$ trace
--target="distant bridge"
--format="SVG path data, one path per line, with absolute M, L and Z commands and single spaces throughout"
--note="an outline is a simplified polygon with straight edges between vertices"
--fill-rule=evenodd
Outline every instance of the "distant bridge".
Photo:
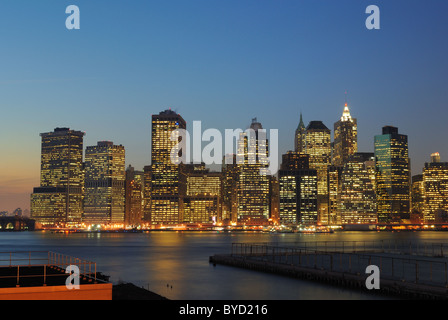
M 17 216 L 8 216 L 4 217 L 0 217 L 0 232 L 9 231 L 34 231 L 35 227 L 35 220 L 30 219 L 28 218 Z

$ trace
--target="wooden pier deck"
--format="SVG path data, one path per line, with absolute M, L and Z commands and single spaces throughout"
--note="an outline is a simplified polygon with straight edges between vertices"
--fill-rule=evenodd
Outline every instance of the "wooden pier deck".
M 378 294 L 394 295 L 405 298 L 418 299 L 448 299 L 448 258 L 444 255 L 448 254 L 448 246 L 444 244 L 403 244 L 377 243 L 373 245 L 364 243 L 333 243 L 327 242 L 315 244 L 304 243 L 286 245 L 238 243 L 233 243 L 231 254 L 210 256 L 210 263 L 219 264 L 271 273 L 303 279 L 323 282 L 338 286 L 367 291 Z M 370 274 L 365 273 L 368 265 L 377 265 L 380 271 L 380 290 L 367 290 L 366 285 L 366 279 Z

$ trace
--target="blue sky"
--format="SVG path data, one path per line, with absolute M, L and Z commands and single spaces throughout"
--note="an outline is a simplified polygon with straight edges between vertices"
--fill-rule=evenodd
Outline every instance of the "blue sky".
M 321 120 L 331 129 L 342 113 L 346 90 L 352 114 L 359 121 L 359 151 L 373 152 L 373 138 L 385 124 L 397 126 L 400 132 L 408 135 L 413 174 L 418 174 L 432 152 L 440 152 L 442 159 L 448 161 L 447 120 L 448 82 L 447 1 L 443 0 L 368 0 L 167 0 L 161 1 L 125 0 L 48 0 L 44 1 L 4 0 L 0 4 L 0 102 L 2 113 L 0 120 L 0 142 L 2 153 L 0 161 L 0 209 L 12 210 L 16 207 L 29 207 L 29 195 L 39 183 L 40 149 L 39 133 L 51 131 L 56 127 L 68 127 L 86 132 L 85 145 L 93 145 L 100 140 L 111 140 L 126 147 L 128 163 L 139 169 L 150 162 L 150 116 L 170 107 L 180 113 L 190 126 L 194 120 L 201 120 L 204 128 L 246 128 L 254 116 L 268 129 L 279 129 L 281 153 L 293 148 L 293 135 L 302 112 L 306 124 L 312 120 Z M 73 4 L 79 6 L 81 13 L 81 29 L 69 31 L 65 27 L 65 7 Z M 381 29 L 369 31 L 365 28 L 366 7 L 372 4 L 379 6 L 381 13 Z

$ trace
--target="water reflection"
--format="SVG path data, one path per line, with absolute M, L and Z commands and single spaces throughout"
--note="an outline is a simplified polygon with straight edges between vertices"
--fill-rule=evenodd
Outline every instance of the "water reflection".
M 100 271 L 111 276 L 111 281 L 117 283 L 121 281 L 132 282 L 172 299 L 226 299 L 235 300 L 256 299 L 279 300 L 314 299 L 364 299 L 381 298 L 367 293 L 348 290 L 306 281 L 223 266 L 214 267 L 207 262 L 210 255 L 222 253 L 229 253 L 233 242 L 265 242 L 269 243 L 327 241 L 361 241 L 384 240 L 445 242 L 448 238 L 448 232 L 337 232 L 333 234 L 274 234 L 252 233 L 165 232 L 143 233 L 120 233 L 58 234 L 37 232 L 35 233 L 0 233 L 1 251 L 37 250 L 54 251 L 96 262 Z

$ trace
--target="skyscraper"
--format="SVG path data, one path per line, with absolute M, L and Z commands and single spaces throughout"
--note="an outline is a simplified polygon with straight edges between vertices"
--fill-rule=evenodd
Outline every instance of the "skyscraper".
M 446 222 L 446 216 L 448 213 L 448 162 L 440 162 L 440 156 L 434 157 L 431 155 L 432 162 L 426 163 L 423 172 L 424 203 L 423 212 L 423 218 L 425 223 L 437 223 Z
M 141 225 L 143 216 L 143 206 L 144 200 L 143 196 L 144 192 L 144 173 L 141 171 L 137 171 L 130 165 L 126 170 L 125 193 L 125 209 L 124 222 L 125 226 L 134 227 Z
M 295 151 L 300 153 L 303 152 L 304 152 L 305 146 L 306 127 L 305 127 L 302 114 L 300 116 L 300 121 L 298 127 L 295 132 Z
M 283 161 L 279 173 L 279 223 L 289 225 L 316 225 L 318 221 L 318 196 L 317 183 L 318 185 L 317 171 L 313 169 L 309 169 L 307 159 L 309 155 L 289 151 L 287 154 L 283 155 Z
M 237 214 L 238 210 L 237 201 L 237 194 L 238 180 L 240 172 L 240 166 L 236 162 L 236 154 L 229 154 L 224 157 L 222 168 L 222 200 L 221 221 L 227 224 L 237 222 Z M 225 161 L 226 158 L 232 159 L 232 161 Z
M 420 174 L 412 176 L 411 191 L 411 221 L 415 223 L 419 223 L 423 221 L 424 203 L 424 193 L 423 174 Z
M 305 153 L 310 156 L 309 165 L 311 169 L 315 169 L 317 172 L 318 186 L 318 221 L 322 224 L 329 224 L 328 209 L 328 168 L 331 164 L 331 154 L 332 150 L 331 145 L 331 131 L 324 125 L 322 121 L 311 121 L 306 129 L 305 146 Z
M 83 209 L 83 191 L 84 183 L 83 160 L 83 142 L 84 132 L 71 130 L 68 128 L 56 128 L 54 132 L 44 133 L 40 135 L 42 139 L 41 156 L 41 164 L 40 187 L 34 188 L 34 192 L 31 196 L 31 217 L 40 223 L 50 225 L 63 223 L 74 224 L 81 222 Z
M 185 165 L 183 170 L 185 175 L 186 175 L 187 187 L 186 195 L 184 199 L 184 214 L 183 223 L 213 223 L 219 221 L 221 214 L 221 172 L 211 172 L 205 168 L 205 164 L 197 165 Z
M 374 153 L 355 153 L 346 161 L 341 174 L 341 185 L 339 195 L 339 207 L 341 219 L 341 224 L 377 224 L 376 201 L 375 185 L 374 176 L 375 170 Z
M 350 156 L 357 152 L 357 119 L 351 117 L 350 111 L 347 103 L 346 102 L 344 109 L 341 119 L 334 124 L 334 144 L 333 161 L 333 165 L 342 166 L 346 163 Z
M 175 225 L 181 222 L 183 218 L 183 197 L 185 194 L 186 182 L 180 170 L 181 164 L 176 164 L 171 161 L 171 152 L 178 153 L 178 139 L 171 139 L 172 132 L 178 129 L 186 129 L 186 122 L 180 115 L 171 110 L 166 110 L 152 116 L 151 169 L 151 225 Z M 175 137 L 180 138 L 180 134 Z
M 269 199 L 270 185 L 270 178 L 265 174 L 261 174 L 261 170 L 268 168 L 268 152 L 267 148 L 268 144 L 262 125 L 254 118 L 249 131 L 241 133 L 238 142 L 238 156 L 244 158 L 244 163 L 240 164 L 237 191 L 238 219 L 240 222 L 253 223 L 254 221 L 265 222 L 270 218 L 270 203 Z
M 96 146 L 90 146 L 86 148 L 85 163 L 85 187 L 84 210 L 84 220 L 86 223 L 105 224 L 113 223 L 120 224 L 124 223 L 125 203 L 125 148 L 121 145 L 115 145 L 109 141 L 99 141 Z
M 409 219 L 410 215 L 410 161 L 408 153 L 408 139 L 406 135 L 399 134 L 397 127 L 385 126 L 382 131 L 382 135 L 377 135 L 374 140 L 375 144 L 376 187 L 378 222 L 381 223 L 400 222 L 400 219 Z

